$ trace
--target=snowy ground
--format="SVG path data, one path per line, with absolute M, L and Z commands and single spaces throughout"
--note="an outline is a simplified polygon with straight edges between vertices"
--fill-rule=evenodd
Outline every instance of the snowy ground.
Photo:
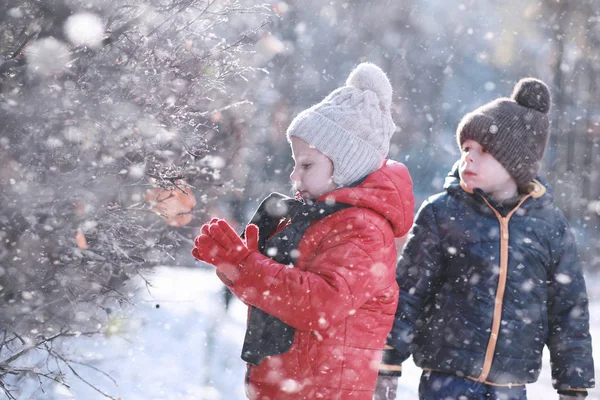
M 245 399 L 243 387 L 245 365 L 239 357 L 244 332 L 246 307 L 235 299 L 227 312 L 221 302 L 222 285 L 211 270 L 200 268 L 178 268 L 166 267 L 158 270 L 152 280 L 154 288 L 140 291 L 137 307 L 121 319 L 115 320 L 112 335 L 99 339 L 79 338 L 73 345 L 73 350 L 79 359 L 109 374 L 116 383 L 97 371 L 84 367 L 78 368 L 79 373 L 107 394 L 123 400 L 228 400 Z M 77 399 L 94 400 L 107 398 L 72 377 L 71 390 L 63 388 L 45 389 L 45 394 L 36 386 L 26 388 L 19 399 Z M 404 364 L 398 399 L 416 399 L 420 371 L 410 360 Z M 539 382 L 528 386 L 529 399 L 558 398 L 551 386 L 548 353 Z M 600 287 L 588 283 L 591 299 L 592 332 L 593 338 L 600 339 Z M 600 389 L 591 390 L 588 400 L 600 400 Z M 600 364 L 600 344 L 594 347 L 595 360 Z M 588 282 L 599 282 L 596 278 Z

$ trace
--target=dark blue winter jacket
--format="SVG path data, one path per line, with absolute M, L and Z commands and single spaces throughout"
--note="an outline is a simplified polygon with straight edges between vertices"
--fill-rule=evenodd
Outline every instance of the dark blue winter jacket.
M 536 381 L 540 372 L 543 347 L 547 345 L 550 352 L 554 385 L 557 390 L 584 389 L 595 386 L 586 288 L 573 235 L 563 214 L 555 205 L 550 190 L 538 180 L 531 185 L 531 193 L 523 197 L 518 204 L 502 207 L 494 203 L 480 190 L 470 194 L 461 188 L 456 167 L 446 179 L 445 192 L 432 196 L 422 204 L 397 267 L 397 281 L 400 287 L 400 299 L 395 321 L 387 343 L 396 350 L 396 358 L 384 357 L 382 371 L 394 364 L 398 365 L 412 354 L 415 362 L 421 368 L 441 371 L 495 385 L 524 384 Z

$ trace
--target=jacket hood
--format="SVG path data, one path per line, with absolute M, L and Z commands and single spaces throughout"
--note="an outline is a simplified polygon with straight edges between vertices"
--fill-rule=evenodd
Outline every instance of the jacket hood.
M 406 166 L 398 162 L 388 160 L 382 167 L 370 174 L 358 184 L 352 187 L 346 187 L 335 190 L 323 196 L 318 201 L 334 201 L 370 209 L 378 213 L 388 220 L 392 227 L 396 237 L 404 236 L 412 226 L 414 214 L 414 197 L 411 177 Z

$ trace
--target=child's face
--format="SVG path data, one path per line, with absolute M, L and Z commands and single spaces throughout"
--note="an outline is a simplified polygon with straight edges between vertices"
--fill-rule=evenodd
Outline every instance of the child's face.
M 304 200 L 316 199 L 333 190 L 337 187 L 333 181 L 333 164 L 331 160 L 322 153 L 310 145 L 305 141 L 296 137 L 291 137 L 291 146 L 295 165 L 290 177 L 294 184 L 295 189 Z
M 472 140 L 468 140 L 463 143 L 461 151 L 461 161 L 459 171 L 461 181 L 471 190 L 478 188 L 489 194 L 493 198 L 500 200 L 506 199 L 517 195 L 517 187 L 516 182 L 502 165 L 478 143 Z

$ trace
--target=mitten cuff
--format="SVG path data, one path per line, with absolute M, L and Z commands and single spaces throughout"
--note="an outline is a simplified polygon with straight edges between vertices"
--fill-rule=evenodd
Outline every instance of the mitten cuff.
M 379 375 L 384 376 L 396 376 L 398 377 L 402 375 L 402 365 L 401 354 L 391 346 L 386 346 L 383 351 L 382 361 L 379 368 Z
M 235 265 L 226 262 L 218 265 L 217 268 L 218 273 L 217 274 L 222 281 L 229 287 L 233 285 L 237 279 L 239 275 L 241 267 L 241 264 Z
M 217 274 L 222 281 L 227 286 L 231 288 L 235 283 L 239 276 L 241 270 L 244 266 L 249 257 L 253 254 L 261 254 L 255 251 L 248 251 L 245 257 L 241 260 L 239 264 L 235 265 L 228 263 L 222 263 L 217 266 L 218 273 Z

